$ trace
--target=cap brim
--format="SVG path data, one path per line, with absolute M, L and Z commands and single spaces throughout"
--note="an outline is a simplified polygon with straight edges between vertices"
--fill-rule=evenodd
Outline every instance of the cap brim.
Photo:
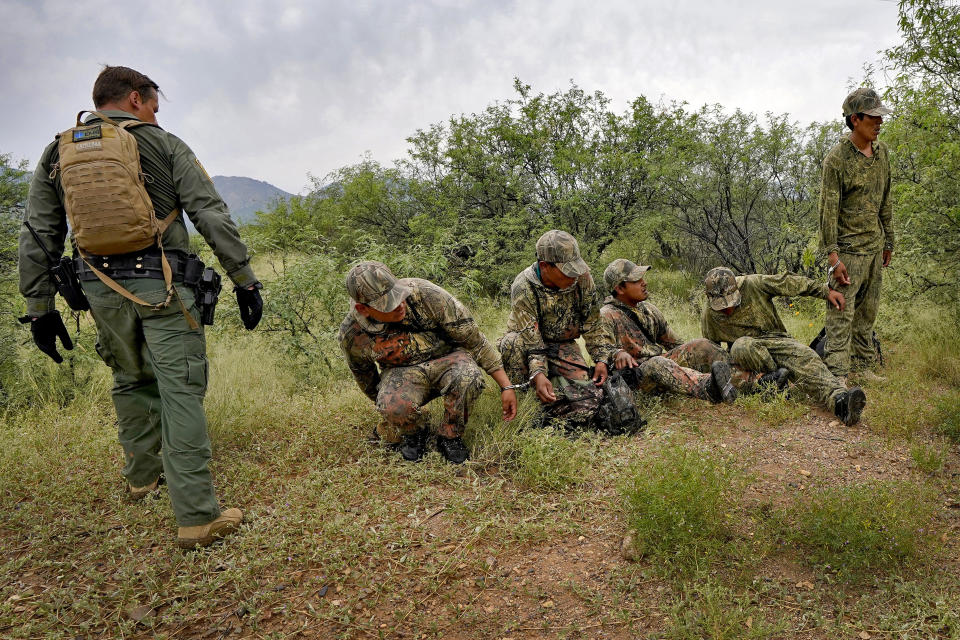
M 736 290 L 724 296 L 714 297 L 709 297 L 709 303 L 711 308 L 715 311 L 721 311 L 727 308 L 738 306 L 741 301 L 741 294 L 739 290 Z
M 644 278 L 645 274 L 651 267 L 649 266 L 637 265 L 636 268 L 624 277 L 623 281 L 628 282 L 634 282 Z
M 581 258 L 577 258 L 577 259 L 556 265 L 564 275 L 575 278 L 584 275 L 590 271 L 589 267 L 585 261 Z
M 388 313 L 394 311 L 411 293 L 410 289 L 397 283 L 391 290 L 376 300 L 366 303 L 366 305 L 382 313 Z
M 867 115 L 874 116 L 874 117 L 888 115 L 893 113 L 893 110 L 887 107 L 881 105 L 879 107 L 863 112 Z

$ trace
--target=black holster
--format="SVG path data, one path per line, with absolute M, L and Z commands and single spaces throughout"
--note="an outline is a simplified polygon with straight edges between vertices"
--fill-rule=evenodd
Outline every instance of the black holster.
M 222 277 L 211 267 L 207 267 L 202 269 L 199 279 L 196 285 L 196 299 L 201 315 L 201 324 L 209 326 L 213 324 L 214 320 L 215 309 L 218 302 L 220 292 L 222 289 Z
M 57 264 L 49 268 L 49 273 L 54 282 L 58 292 L 72 310 L 82 312 L 90 309 L 89 303 L 81 287 L 73 260 L 63 255 Z

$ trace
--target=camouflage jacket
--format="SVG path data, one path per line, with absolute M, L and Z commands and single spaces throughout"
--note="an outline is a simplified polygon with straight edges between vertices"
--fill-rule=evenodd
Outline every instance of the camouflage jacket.
M 228 210 L 209 177 L 189 147 L 179 139 L 156 125 L 135 127 L 131 132 L 137 140 L 142 171 L 150 177 L 145 184 L 158 218 L 163 219 L 175 208 L 180 207 L 211 247 L 234 284 L 246 287 L 257 280 L 249 264 L 248 253 Z M 44 149 L 32 179 L 27 202 L 26 218 L 45 241 L 47 249 L 57 258 L 63 253 L 68 229 L 59 174 L 51 180 L 51 169 L 59 160 L 59 143 L 55 140 Z M 27 313 L 33 315 L 40 315 L 54 309 L 55 287 L 47 273 L 49 259 L 24 226 L 19 237 L 19 261 L 20 291 L 27 300 Z M 162 239 L 164 248 L 190 250 L 189 236 L 182 214 L 164 233 Z M 119 121 L 136 119 L 131 113 L 109 110 L 104 114 Z M 85 122 L 96 122 L 100 119 L 91 115 Z
M 825 299 L 828 292 L 827 285 L 799 275 L 786 273 L 777 275 L 764 275 L 756 274 L 735 277 L 742 298 L 740 303 L 729 317 L 711 309 L 709 305 L 705 305 L 701 321 L 702 336 L 716 343 L 725 342 L 731 343 L 743 336 L 757 337 L 766 336 L 789 336 L 773 304 L 772 298 L 779 296 L 811 296 Z
M 601 315 L 610 325 L 615 342 L 637 360 L 643 360 L 660 355 L 666 351 L 682 344 L 682 340 L 673 333 L 661 311 L 651 303 L 643 301 L 632 307 L 612 296 L 607 296 L 600 311 Z
M 397 281 L 413 291 L 406 300 L 407 314 L 400 323 L 379 323 L 359 314 L 352 308 L 340 326 L 339 340 L 349 368 L 358 385 L 369 398 L 376 400 L 380 376 L 377 365 L 382 369 L 420 364 L 440 357 L 460 348 L 468 352 L 485 372 L 491 373 L 503 367 L 500 355 L 484 336 L 468 310 L 454 297 L 444 289 L 429 281 L 416 278 L 405 278 Z
M 599 315 L 600 299 L 590 273 L 585 274 L 567 289 L 559 290 L 547 288 L 540 279 L 536 262 L 516 276 L 511 288 L 511 311 L 507 323 L 507 331 L 519 333 L 526 353 L 530 376 L 547 371 L 547 360 L 544 353 L 547 343 L 568 342 L 582 336 L 589 354 L 594 361 L 608 363 L 619 349 L 615 344 L 609 326 Z
M 820 246 L 826 253 L 839 252 L 866 255 L 873 255 L 883 250 L 893 250 L 895 240 L 892 225 L 892 211 L 890 193 L 891 175 L 887 145 L 877 142 L 873 142 L 873 156 L 869 158 L 863 155 L 849 139 L 845 137 L 829 152 L 824 161 L 819 205 L 820 221 Z

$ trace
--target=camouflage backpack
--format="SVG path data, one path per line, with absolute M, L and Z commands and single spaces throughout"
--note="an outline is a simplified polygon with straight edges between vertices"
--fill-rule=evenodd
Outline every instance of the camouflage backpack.
M 111 289 L 138 304 L 157 309 L 167 307 L 175 292 L 172 281 L 172 270 L 164 253 L 161 240 L 162 234 L 177 217 L 179 209 L 173 211 L 161 221 L 157 219 L 152 202 L 145 188 L 136 138 L 128 130 L 140 126 L 154 126 L 138 120 L 116 121 L 97 111 L 91 112 L 103 121 L 96 124 L 82 124 L 81 117 L 87 111 L 81 111 L 77 117 L 76 126 L 58 134 L 59 161 L 54 167 L 51 178 L 59 172 L 64 194 L 64 204 L 72 233 L 81 257 L 94 274 Z M 135 252 L 151 247 L 155 244 L 160 248 L 162 268 L 167 294 L 166 300 L 159 304 L 147 303 L 124 288 L 93 265 L 91 255 L 110 256 Z

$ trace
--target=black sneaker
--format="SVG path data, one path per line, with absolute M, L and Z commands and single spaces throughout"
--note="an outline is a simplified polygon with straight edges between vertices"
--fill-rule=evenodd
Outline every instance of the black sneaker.
M 757 387 L 763 387 L 774 388 L 778 391 L 782 391 L 788 386 L 789 378 L 789 373 L 788 369 L 784 367 L 780 367 L 774 371 L 763 375 L 757 381 Z
M 448 438 L 442 436 L 438 436 L 437 441 L 437 449 L 445 459 L 454 464 L 461 464 L 469 458 L 469 451 L 460 437 Z
M 726 362 L 721 361 L 717 361 L 711 364 L 711 376 L 707 386 L 707 393 L 709 400 L 713 403 L 722 403 L 732 404 L 737 397 L 738 393 L 731 383 L 732 369 Z
M 860 387 L 852 387 L 850 389 L 840 392 L 835 399 L 834 414 L 846 425 L 851 426 L 858 423 L 866 403 L 866 395 Z
M 422 459 L 426 452 L 427 431 L 424 429 L 410 434 L 404 434 L 402 442 L 399 447 L 399 451 L 404 459 L 411 462 L 416 462 Z

